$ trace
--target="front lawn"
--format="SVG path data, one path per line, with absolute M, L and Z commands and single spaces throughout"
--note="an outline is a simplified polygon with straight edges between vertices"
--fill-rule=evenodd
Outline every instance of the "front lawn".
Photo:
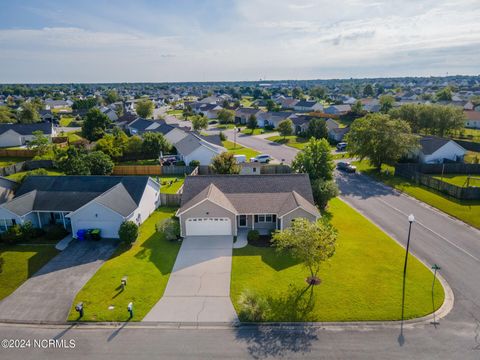
M 335 199 L 330 202 L 328 216 L 338 231 L 336 254 L 329 261 L 323 265 L 320 272 L 321 284 L 308 289 L 305 280 L 308 274 L 306 268 L 285 254 L 278 254 L 273 248 L 249 246 L 233 250 L 231 295 L 232 301 L 238 313 L 240 307 L 238 302 L 241 293 L 247 289 L 267 298 L 272 309 L 266 321 L 356 321 L 379 320 L 399 320 L 401 315 L 402 281 L 405 250 L 368 220 L 339 199 Z M 432 312 L 432 291 L 433 273 L 414 257 L 409 256 L 406 286 L 405 319 L 423 316 Z M 435 308 L 439 308 L 443 302 L 444 296 L 443 288 L 438 281 L 435 285 Z M 413 241 L 419 240 L 413 232 Z
M 73 307 L 79 302 L 84 302 L 85 311 L 83 321 L 125 321 L 130 319 L 126 309 L 129 302 L 133 302 L 134 315 L 131 320 L 140 321 L 157 302 L 163 294 L 181 244 L 176 241 L 166 241 L 162 234 L 155 231 L 155 224 L 174 215 L 175 209 L 163 207 L 156 211 L 141 225 L 138 239 L 132 246 L 121 244 L 109 260 L 107 260 L 77 295 L 69 316 L 68 320 L 78 320 L 78 314 Z M 128 276 L 126 289 L 122 291 L 120 285 L 121 280 L 124 276 Z
M 304 149 L 307 144 L 308 144 L 308 140 L 304 138 L 293 135 L 289 136 L 285 136 L 287 137 L 279 136 L 274 136 L 266 138 L 266 140 L 267 140 L 281 144 L 285 144 L 286 145 L 300 150 Z
M 24 282 L 55 256 L 58 252 L 53 245 L 16 245 L 12 246 L 4 245 L 0 245 L 0 301 L 9 295 Z
M 254 157 L 260 154 L 261 153 L 257 151 L 250 148 L 244 147 L 237 142 L 235 146 L 235 143 L 228 140 L 224 141 L 223 140 L 223 145 L 227 150 L 227 151 L 236 155 L 245 155 L 249 162 L 250 158 Z
M 445 195 L 425 186 L 418 185 L 404 178 L 393 176 L 394 172 L 394 168 L 390 166 L 383 166 L 380 173 L 365 160 L 352 163 L 357 166 L 358 170 L 388 185 L 436 208 L 469 224 L 480 229 L 480 201 L 473 201 L 459 200 Z
M 270 130 L 262 128 L 257 128 L 252 131 L 252 130 L 246 127 L 241 130 L 242 135 L 243 134 L 248 135 L 257 135 L 264 134 L 272 132 L 276 131 L 274 130 Z

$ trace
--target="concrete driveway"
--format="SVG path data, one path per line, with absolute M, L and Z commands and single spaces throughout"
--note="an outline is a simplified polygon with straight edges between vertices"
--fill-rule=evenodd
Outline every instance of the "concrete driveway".
M 88 241 L 79 241 L 73 240 L 66 249 L 54 258 L 23 284 L 12 294 L 0 302 L 0 320 L 40 322 L 62 322 L 66 320 L 73 301 L 77 293 L 111 255 L 116 247 L 117 241 L 111 240 L 102 240 L 98 242 Z
M 199 322 L 231 323 L 238 320 L 237 316 L 230 299 L 230 283 L 233 241 L 232 236 L 196 236 L 194 237 L 186 237 L 183 242 L 172 271 L 164 295 L 146 316 L 143 321 L 180 322 L 194 323 Z

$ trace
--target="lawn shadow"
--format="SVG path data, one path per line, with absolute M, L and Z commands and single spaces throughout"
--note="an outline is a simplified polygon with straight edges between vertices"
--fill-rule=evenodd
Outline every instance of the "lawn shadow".
M 277 327 L 259 326 L 257 327 L 241 327 L 236 329 L 236 340 L 247 343 L 247 350 L 250 356 L 255 359 L 272 358 L 278 358 L 283 357 L 288 359 L 290 353 L 301 354 L 309 353 L 313 342 L 319 339 L 315 328 L 306 326 L 292 327 Z
M 234 249 L 234 257 L 245 256 L 261 256 L 262 262 L 266 264 L 276 271 L 280 271 L 297 265 L 301 263 L 301 261 L 294 258 L 286 252 L 277 252 L 274 247 L 257 247 L 250 245 L 246 247 L 241 249 Z
M 267 297 L 267 302 L 270 304 L 271 318 L 277 321 L 299 322 L 312 321 L 316 320 L 312 316 L 312 312 L 315 306 L 315 299 L 314 286 L 310 285 L 307 285 L 303 287 L 296 286 L 291 284 L 286 292 L 279 295 L 271 295 Z
M 175 241 L 169 241 L 164 238 L 163 234 L 156 232 L 141 244 L 141 250 L 134 255 L 136 259 L 144 259 L 148 258 L 159 270 L 164 275 L 170 274 L 173 268 L 176 256 L 171 256 L 172 249 L 169 248 L 177 247 L 177 254 L 180 247 L 179 243 Z

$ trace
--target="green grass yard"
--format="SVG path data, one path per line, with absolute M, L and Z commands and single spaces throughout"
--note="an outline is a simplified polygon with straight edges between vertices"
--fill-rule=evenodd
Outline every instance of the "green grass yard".
M 471 225 L 480 229 L 480 201 L 461 201 L 437 192 L 432 189 L 419 185 L 402 178 L 393 176 L 394 172 L 394 168 L 390 166 L 383 166 L 380 173 L 365 160 L 352 163 L 357 166 L 357 170 L 385 183 L 390 186 L 434 207 Z
M 241 145 L 237 143 L 235 147 L 235 143 L 228 140 L 224 141 L 223 141 L 223 145 L 227 150 L 229 152 L 238 155 L 245 155 L 247 159 L 248 162 L 251 157 L 255 157 L 261 153 L 250 148 L 244 147 Z
M 6 167 L 14 164 L 17 163 L 25 161 L 30 160 L 30 158 L 20 157 L 0 157 L 0 167 Z
M 183 184 L 185 179 L 183 175 L 179 175 L 175 176 L 160 176 L 158 177 L 161 183 L 161 188 L 160 192 L 162 193 L 173 194 L 177 193 Z M 157 180 L 157 176 L 151 176 L 156 180 Z M 170 186 L 170 182 L 172 182 L 171 184 Z
M 58 252 L 53 245 L 13 245 L 15 246 L 0 245 L 0 300 L 8 296 L 17 288 L 57 254 Z
M 252 130 L 246 127 L 241 130 L 242 135 L 243 134 L 248 135 L 259 135 L 273 132 L 276 130 L 270 130 L 262 128 L 256 128 L 252 133 Z
M 240 294 L 247 289 L 266 297 L 271 305 L 272 310 L 269 314 L 267 321 L 340 321 L 399 320 L 401 315 L 402 277 L 405 250 L 392 239 L 361 215 L 339 199 L 335 199 L 330 202 L 329 211 L 326 216 L 331 217 L 331 221 L 338 231 L 337 247 L 335 255 L 327 262 L 323 264 L 320 272 L 321 284 L 305 291 L 307 286 L 305 279 L 308 274 L 306 268 L 287 255 L 278 253 L 272 248 L 254 247 L 250 245 L 241 249 L 233 249 L 231 296 L 234 306 L 238 312 L 240 308 L 238 303 Z M 412 255 L 409 259 L 406 286 L 405 318 L 413 318 L 432 313 L 432 293 L 433 273 Z M 435 308 L 440 307 L 444 299 L 444 290 L 437 280 L 435 287 Z
M 460 187 L 466 187 L 466 186 L 468 175 L 454 174 L 446 174 L 442 177 L 443 176 L 432 176 L 437 179 Z M 469 182 L 469 186 L 473 186 L 480 187 L 480 175 L 472 175 L 472 177 Z
M 20 181 L 21 179 L 28 171 L 22 171 L 8 176 L 5 178 L 16 181 Z M 46 169 L 47 173 L 47 175 L 52 176 L 58 176 L 65 175 L 64 173 L 56 170 Z
M 74 308 L 74 304 L 84 301 L 85 313 L 82 321 L 126 321 L 129 317 L 126 309 L 129 302 L 134 302 L 134 312 L 133 321 L 141 321 L 151 308 L 156 304 L 163 294 L 181 244 L 176 241 L 168 241 L 164 239 L 163 234 L 156 232 L 155 225 L 159 221 L 173 216 L 175 209 L 169 208 L 158 208 L 140 227 L 139 237 L 132 247 L 122 244 L 117 249 L 110 259 L 100 268 L 77 295 L 69 316 L 69 320 L 78 320 L 78 315 Z M 128 276 L 126 289 L 122 291 L 119 285 L 123 276 Z M 115 307 L 110 311 L 109 306 Z
M 74 120 L 75 122 L 75 118 L 71 116 L 62 116 L 62 117 L 59 122 L 59 125 L 63 127 L 69 127 Z
M 274 136 L 266 138 L 266 140 L 286 145 L 300 150 L 304 149 L 307 144 L 308 144 L 308 140 L 294 135 L 290 135 L 292 136 L 285 136 L 287 137 L 279 136 Z

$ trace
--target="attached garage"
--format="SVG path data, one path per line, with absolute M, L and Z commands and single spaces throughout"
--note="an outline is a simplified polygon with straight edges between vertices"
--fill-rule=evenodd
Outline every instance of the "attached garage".
M 75 228 L 77 231 L 83 229 L 101 229 L 101 238 L 118 238 L 118 230 L 122 222 L 123 221 L 79 221 L 75 223 Z M 76 231 L 74 234 L 76 235 Z
M 185 222 L 186 228 L 186 236 L 202 236 L 227 235 L 232 235 L 232 229 L 231 220 L 228 218 L 187 218 Z

